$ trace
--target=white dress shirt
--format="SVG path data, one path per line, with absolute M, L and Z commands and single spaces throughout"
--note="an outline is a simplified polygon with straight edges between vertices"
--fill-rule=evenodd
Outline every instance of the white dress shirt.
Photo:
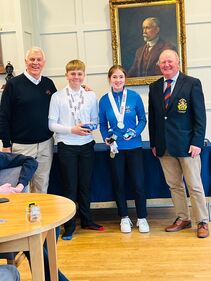
M 74 99 L 76 104 L 82 94 L 84 101 L 80 108 L 80 120 L 82 124 L 92 123 L 98 123 L 98 106 L 95 93 L 91 91 L 85 91 L 81 86 L 78 92 L 74 91 L 68 86 L 63 89 L 54 93 L 51 99 L 49 111 L 49 128 L 56 133 L 56 138 L 57 142 L 62 142 L 68 145 L 83 145 L 92 142 L 93 138 L 92 134 L 86 136 L 82 136 L 75 134 L 71 134 L 71 129 L 76 125 L 75 123 L 76 121 L 72 113 L 72 109 L 70 105 L 70 96 L 66 93 L 69 93 Z
M 38 85 L 41 81 L 41 76 L 37 79 L 36 79 L 33 77 L 32 77 L 25 69 L 24 74 L 30 81 L 36 85 Z
M 171 94 L 173 92 L 177 79 L 179 75 L 179 71 L 175 76 L 171 78 L 172 82 L 171 85 Z M 167 84 L 166 80 L 168 80 L 168 79 L 164 77 L 164 89 L 163 91 L 164 93 L 167 86 Z

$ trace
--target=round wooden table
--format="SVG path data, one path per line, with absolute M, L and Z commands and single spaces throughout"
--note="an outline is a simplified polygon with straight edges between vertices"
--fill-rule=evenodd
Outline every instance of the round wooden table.
M 73 217 L 76 211 L 75 203 L 64 197 L 48 194 L 26 193 L 20 193 L 18 194 L 5 194 L 0 197 L 5 197 L 9 199 L 9 202 L 0 204 L 0 253 L 6 252 L 29 251 L 30 253 L 32 276 L 33 281 L 45 281 L 44 273 L 43 250 L 43 244 L 46 238 L 48 250 L 50 272 L 52 281 L 58 281 L 58 273 L 56 249 L 55 227 L 56 227 L 64 223 Z M 30 202 L 36 202 L 36 204 L 40 206 L 41 214 L 41 218 L 39 222 L 29 223 L 26 218 L 26 208 Z

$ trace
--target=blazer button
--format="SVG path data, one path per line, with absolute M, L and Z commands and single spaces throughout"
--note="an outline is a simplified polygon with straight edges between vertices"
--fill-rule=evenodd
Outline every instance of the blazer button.
M 165 116 L 164 119 L 167 120 L 167 116 Z

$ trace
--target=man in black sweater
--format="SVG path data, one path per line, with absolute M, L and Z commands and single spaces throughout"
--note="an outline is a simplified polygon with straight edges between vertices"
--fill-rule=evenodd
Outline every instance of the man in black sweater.
M 2 96 L 0 111 L 0 139 L 2 139 L 4 152 L 13 152 L 31 156 L 35 158 L 38 162 L 38 168 L 31 182 L 31 192 L 47 193 L 49 176 L 52 160 L 53 152 L 53 141 L 52 137 L 53 133 L 48 129 L 48 113 L 50 100 L 52 95 L 56 90 L 56 88 L 52 80 L 41 75 L 41 73 L 45 64 L 45 56 L 43 50 L 38 47 L 33 47 L 27 51 L 25 59 L 26 68 L 25 72 L 11 79 L 7 82 L 4 90 Z

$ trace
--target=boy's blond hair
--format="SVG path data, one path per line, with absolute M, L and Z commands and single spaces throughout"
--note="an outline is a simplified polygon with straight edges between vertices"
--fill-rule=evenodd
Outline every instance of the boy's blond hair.
M 85 65 L 82 61 L 75 59 L 77 60 L 72 60 L 67 63 L 66 68 L 66 73 L 69 71 L 77 70 L 81 70 L 81 71 L 85 72 Z

